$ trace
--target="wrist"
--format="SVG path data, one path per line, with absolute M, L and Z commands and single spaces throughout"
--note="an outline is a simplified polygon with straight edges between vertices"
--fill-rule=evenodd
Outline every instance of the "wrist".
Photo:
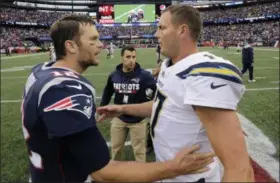
M 127 110 L 127 105 L 126 104 L 124 105 L 120 105 L 120 111 L 118 111 L 122 114 L 125 114 Z
M 166 166 L 168 170 L 168 172 L 172 173 L 172 176 L 175 177 L 180 175 L 180 174 L 178 170 L 178 165 L 173 161 L 175 160 L 169 160 L 165 162 Z

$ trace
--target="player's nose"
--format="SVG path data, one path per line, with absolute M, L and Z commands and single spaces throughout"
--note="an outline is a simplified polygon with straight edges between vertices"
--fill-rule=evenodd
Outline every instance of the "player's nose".
M 158 29 L 157 29 L 154 36 L 157 38 L 158 38 Z
M 104 45 L 99 39 L 99 43 L 97 44 L 98 46 L 98 48 L 102 49 Z
M 155 33 L 155 37 L 158 39 L 160 39 L 160 34 L 161 36 L 159 29 L 160 28 L 157 28 Z

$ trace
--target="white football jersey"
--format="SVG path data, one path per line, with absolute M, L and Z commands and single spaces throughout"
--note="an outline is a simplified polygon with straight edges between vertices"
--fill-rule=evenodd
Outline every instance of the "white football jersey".
M 153 109 L 151 120 L 151 134 L 153 138 L 154 149 L 157 161 L 164 161 L 174 158 L 177 152 L 184 147 L 189 147 L 194 144 L 199 144 L 201 148 L 199 152 L 206 152 L 213 151 L 205 130 L 202 124 L 192 106 L 193 105 L 236 110 L 237 105 L 243 95 L 245 90 L 239 69 L 230 62 L 214 55 L 208 52 L 200 52 L 191 55 L 173 65 L 168 67 L 170 61 L 166 60 L 162 63 L 161 70 L 158 77 L 157 92 L 154 100 Z M 220 182 L 222 177 L 219 172 L 220 166 L 216 160 L 208 166 L 210 170 L 204 173 L 179 176 L 173 179 L 163 180 L 166 182 L 192 182 L 197 181 L 202 178 L 207 182 Z
M 111 42 L 110 44 L 110 51 L 113 55 L 114 50 L 114 46 Z
M 51 56 L 50 60 L 52 61 L 56 61 L 56 56 L 54 47 L 50 47 Z

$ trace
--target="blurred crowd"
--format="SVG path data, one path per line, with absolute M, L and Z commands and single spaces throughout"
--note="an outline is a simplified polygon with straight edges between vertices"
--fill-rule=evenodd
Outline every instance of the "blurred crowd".
M 66 12 L 61 12 L 49 11 L 47 12 L 43 11 L 39 11 L 20 9 L 4 8 L 0 8 L 0 21 L 9 21 L 24 22 L 28 22 L 46 24 L 51 24 L 56 20 L 66 14 L 68 13 Z
M 268 46 L 273 46 L 276 40 L 279 40 L 279 22 L 272 21 L 268 22 L 263 22 L 246 24 L 242 24 L 207 26 L 204 27 L 199 41 L 211 41 L 211 40 L 215 42 L 226 41 L 231 45 L 235 45 L 246 40 L 253 42 L 262 42 Z M 1 41 L 2 45 L 18 46 L 22 46 L 22 42 L 25 38 L 34 37 L 49 37 L 49 29 L 19 28 L 8 28 L 3 27 L 1 33 Z M 150 26 L 146 27 L 97 27 L 101 37 L 106 36 L 128 36 L 128 37 L 148 35 L 150 34 L 154 35 L 156 31 L 157 26 Z
M 13 47 L 19 46 L 23 46 L 23 40 L 27 39 L 25 38 L 44 37 L 49 37 L 49 30 L 47 29 L 29 28 L 16 28 L 6 27 L 2 27 L 1 30 L 0 39 L 1 37 L 1 48 L 5 46 L 15 46 Z
M 256 17 L 274 14 L 279 14 L 280 2 L 273 2 L 266 4 L 256 4 L 254 5 L 231 8 L 218 8 L 213 10 L 201 11 L 201 16 L 204 21 L 211 21 L 219 19 L 243 18 L 252 17 Z M 30 22 L 46 24 L 52 24 L 56 20 L 68 13 L 67 12 L 43 11 L 26 10 L 20 9 L 4 8 L 0 8 L 0 21 L 9 21 L 26 22 Z
M 257 17 L 271 15 L 278 14 L 280 13 L 279 9 L 280 5 L 280 2 L 272 2 L 274 3 L 264 4 L 259 4 L 250 6 L 246 6 L 231 8 L 227 8 L 211 10 L 203 11 L 201 12 L 201 16 L 204 21 L 212 21 L 222 19 L 235 19 L 244 18 Z
M 272 46 L 276 40 L 279 40 L 279 21 L 270 21 L 268 22 L 253 23 L 245 24 L 217 25 L 205 26 L 200 39 L 201 42 L 211 40 L 215 42 L 226 41 L 231 45 L 236 45 L 245 40 L 249 40 L 255 42 L 262 42 L 268 46 Z M 201 15 L 204 20 L 214 20 L 226 18 L 240 18 L 251 17 L 275 14 L 279 14 L 280 1 L 266 4 L 237 7 L 235 8 L 210 10 L 201 12 Z M 50 24 L 67 13 L 64 12 L 48 12 L 29 10 L 25 10 L 6 8 L 0 8 L 0 21 L 10 21 L 33 22 Z M 8 46 L 21 46 L 23 45 L 22 41 L 31 37 L 49 37 L 49 29 L 35 28 L 19 28 L 1 27 L 1 48 Z M 156 26 L 129 27 L 118 26 L 120 27 L 97 27 L 101 37 L 109 36 L 114 38 L 119 36 L 134 37 L 148 35 L 154 35 L 156 31 Z
M 263 44 L 269 46 L 273 46 L 277 39 L 278 41 L 279 39 L 279 21 L 274 21 L 272 22 L 262 22 L 258 23 L 240 24 L 226 25 L 210 26 L 204 27 L 203 31 L 202 32 L 200 40 L 203 41 L 208 41 L 213 40 L 214 42 L 225 41 L 229 43 L 231 45 L 236 45 L 241 42 L 247 41 L 254 42 L 263 42 Z
M 137 36 L 150 35 L 154 35 L 156 31 L 157 26 L 148 26 L 134 27 L 129 26 L 125 27 L 99 27 L 97 28 L 100 34 L 100 36 Z

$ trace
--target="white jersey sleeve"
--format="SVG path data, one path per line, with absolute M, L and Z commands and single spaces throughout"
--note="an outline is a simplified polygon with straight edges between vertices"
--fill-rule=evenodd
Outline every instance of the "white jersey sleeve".
M 245 91 L 245 86 L 243 85 L 242 78 L 241 74 L 237 68 L 231 64 L 227 63 L 211 62 L 204 63 L 198 65 L 198 66 L 188 71 L 188 75 L 184 75 L 184 87 L 185 91 L 184 98 L 184 104 L 217 108 L 236 110 L 237 106 L 243 95 Z

